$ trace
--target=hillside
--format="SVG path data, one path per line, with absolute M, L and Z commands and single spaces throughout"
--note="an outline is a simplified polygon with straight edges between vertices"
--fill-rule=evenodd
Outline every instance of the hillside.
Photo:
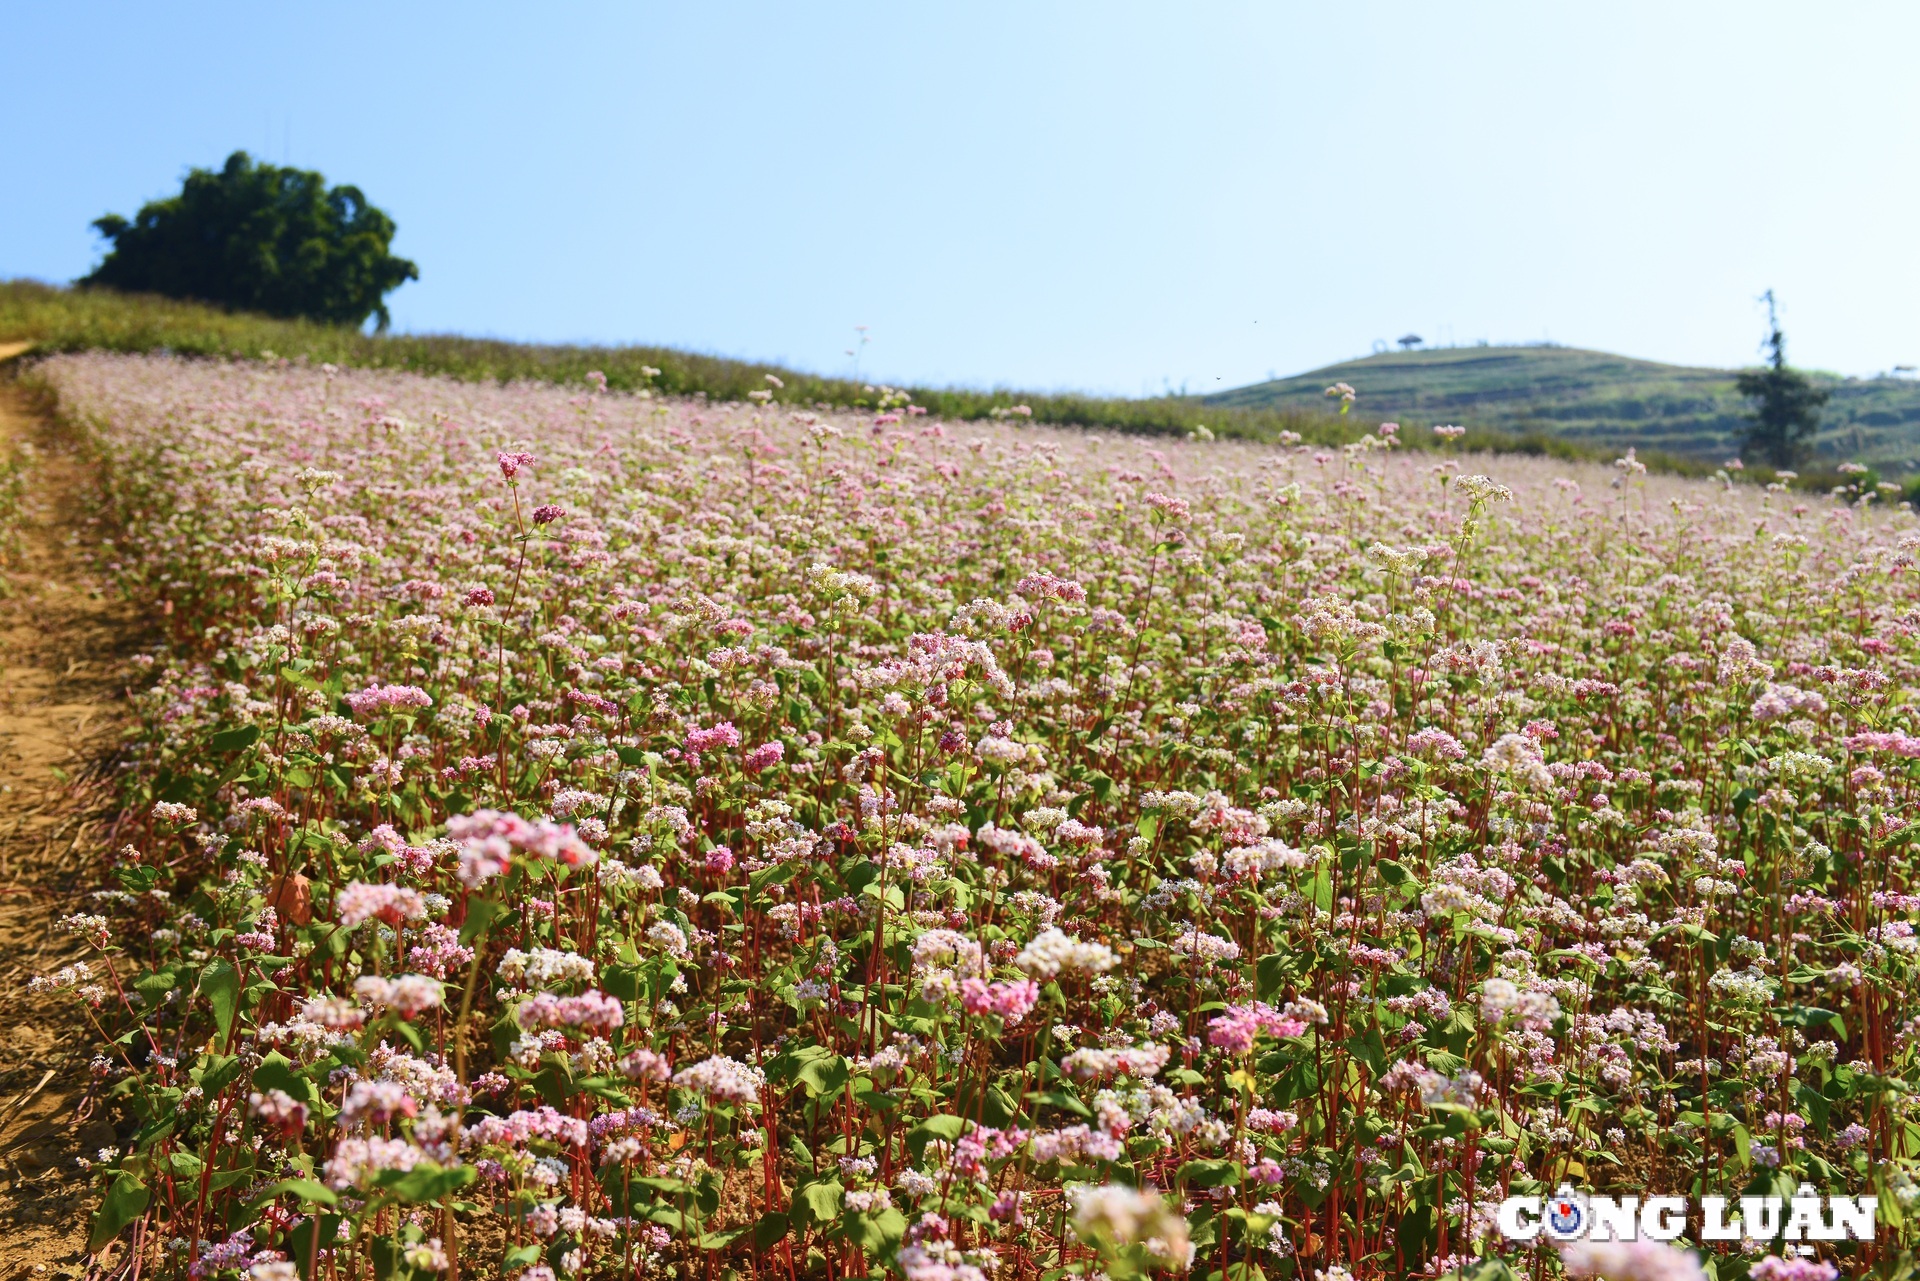
M 586 386 L 591 372 L 604 377 L 606 387 L 735 401 L 761 395 L 805 411 L 826 407 L 874 407 L 886 389 L 780 366 L 658 346 L 593 346 L 523 343 L 450 335 L 370 335 L 348 327 L 278 319 L 182 301 L 17 280 L 0 282 L 0 341 L 32 342 L 41 353 L 92 350 L 131 352 L 168 351 L 193 356 L 278 356 L 338 366 L 397 370 L 489 382 L 531 381 Z M 1018 390 L 914 387 L 905 389 L 917 405 L 944 418 L 971 420 L 1012 414 L 1024 421 L 1075 425 L 1143 434 L 1183 436 L 1203 421 L 1218 435 L 1265 441 L 1291 430 L 1320 445 L 1348 441 L 1370 425 L 1364 414 L 1336 422 L 1312 410 L 1210 409 L 1193 397 L 1129 399 Z M 1489 440 L 1476 442 L 1492 449 L 1507 442 Z
M 1210 396 L 1208 404 L 1237 409 L 1305 409 L 1315 406 L 1332 415 L 1324 388 L 1342 380 L 1360 392 L 1357 407 L 1371 416 L 1406 419 L 1410 427 L 1445 422 L 1510 433 L 1541 432 L 1589 445 L 1630 446 L 1710 459 L 1729 456 L 1744 403 L 1734 390 L 1734 371 L 1669 365 L 1601 352 L 1554 346 L 1490 346 L 1384 353 Z M 1890 378 L 1852 379 L 1815 375 L 1832 393 L 1819 442 L 1820 454 L 1829 461 L 1858 460 L 1879 464 L 1891 472 L 1920 470 L 1920 381 Z
M 910 387 L 898 389 L 931 415 L 961 422 L 997 419 L 1182 438 L 1202 427 L 1214 437 L 1271 442 L 1293 438 L 1324 447 L 1350 443 L 1386 419 L 1462 422 L 1470 431 L 1452 449 L 1609 461 L 1629 442 L 1655 470 L 1705 475 L 1725 457 L 1737 410 L 1726 371 L 1687 370 L 1560 348 L 1492 348 L 1373 358 L 1209 398 L 1180 396 L 1134 399 L 998 388 Z M 228 311 L 196 303 L 23 281 L 0 281 L 0 342 L 30 343 L 39 354 L 86 351 L 161 352 L 213 358 L 285 358 L 295 362 L 428 374 L 481 383 L 535 382 L 585 388 L 599 377 L 611 391 L 650 391 L 727 403 L 762 397 L 797 411 L 876 408 L 882 398 L 897 404 L 898 391 L 775 365 L 657 346 L 591 346 L 524 343 L 451 335 L 370 335 L 353 329 Z M 1577 366 L 1609 362 L 1613 392 L 1634 382 L 1626 367 L 1716 379 L 1724 386 L 1692 397 L 1715 411 L 1716 427 L 1673 433 L 1687 449 L 1671 451 L 1657 432 L 1597 431 L 1537 412 L 1552 396 L 1576 406 L 1607 380 Z M 1853 456 L 1887 461 L 1886 474 L 1920 472 L 1912 427 L 1880 454 L 1836 453 L 1802 472 L 1801 485 L 1822 490 L 1837 482 L 1833 464 Z M 1335 379 L 1362 387 L 1362 400 L 1347 417 L 1334 414 L 1322 392 Z M 1478 401 L 1490 406 L 1520 377 L 1529 379 L 1519 415 L 1464 411 Z M 1895 425 L 1919 419 L 1903 402 L 1872 408 Z M 1525 374 L 1491 364 L 1476 369 L 1467 357 L 1517 356 Z M 1404 447 L 1431 448 L 1441 444 L 1423 430 L 1402 433 Z M 1847 387 L 1881 387 L 1915 401 L 1920 387 L 1887 381 Z M 1570 358 L 1575 368 L 1550 375 L 1545 365 Z M 1623 418 L 1632 408 L 1609 402 L 1608 412 Z M 1748 480 L 1771 479 L 1771 472 L 1748 470 Z

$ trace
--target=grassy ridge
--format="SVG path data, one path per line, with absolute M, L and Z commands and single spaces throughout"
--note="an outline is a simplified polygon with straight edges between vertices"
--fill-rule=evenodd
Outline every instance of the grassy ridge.
M 395 369 L 481 381 L 529 380 L 585 386 L 589 371 L 601 371 L 616 391 L 650 387 L 671 394 L 738 402 L 754 391 L 772 390 L 776 401 L 802 407 L 871 405 L 877 397 L 873 386 L 762 363 L 733 360 L 663 347 L 528 344 L 454 336 L 372 336 L 347 328 L 233 313 L 195 303 L 14 281 L 0 284 L 0 340 L 31 340 L 48 350 L 175 351 L 193 355 L 259 357 L 263 352 L 348 366 Z M 1151 434 L 1184 435 L 1201 423 L 1217 434 L 1270 441 L 1287 429 L 1328 444 L 1350 438 L 1359 424 L 1329 419 L 1324 413 L 1288 408 L 1217 409 L 1203 406 L 1197 398 L 1139 400 L 948 388 L 908 388 L 915 402 L 944 417 L 973 420 L 1020 404 L 1031 408 L 1033 420 Z M 771 389 L 768 374 L 785 384 Z
M 735 360 L 662 347 L 529 344 L 455 336 L 368 335 L 355 329 L 231 312 L 197 303 L 15 281 L 0 283 L 0 341 L 31 340 L 42 350 L 168 351 L 215 358 L 279 356 L 355 367 L 389 369 L 490 382 L 530 381 L 585 386 L 589 371 L 600 371 L 616 391 L 649 387 L 672 394 L 738 402 L 754 391 L 771 391 L 776 401 L 797 408 L 870 406 L 878 400 L 876 387 L 768 364 Z M 1380 410 L 1338 416 L 1324 397 L 1325 382 L 1315 382 L 1312 397 L 1294 396 L 1279 404 L 1240 403 L 1233 392 L 1221 397 L 1114 398 L 958 388 L 906 388 L 914 402 L 949 420 L 981 419 L 1024 404 L 1035 422 L 1150 435 L 1185 436 L 1202 426 L 1218 437 L 1274 442 L 1290 431 L 1311 444 L 1340 445 L 1378 428 Z M 1470 423 L 1457 449 L 1608 462 L 1620 447 L 1580 441 L 1543 429 L 1512 430 Z M 1638 457 L 1656 471 L 1699 476 L 1713 471 L 1712 461 L 1644 447 Z M 1427 421 L 1412 420 L 1400 435 L 1404 447 L 1434 448 Z M 1825 487 L 1837 478 L 1824 473 L 1802 480 Z M 1748 479 L 1771 479 L 1771 473 L 1749 470 Z M 1306 386 L 1316 375 L 1288 381 Z
M 480 381 L 526 380 L 585 386 L 589 371 L 601 371 L 616 391 L 650 387 L 670 394 L 737 402 L 755 391 L 772 390 L 776 401 L 798 407 L 870 405 L 877 399 L 874 386 L 768 364 L 728 359 L 662 347 L 529 344 L 455 336 L 375 336 L 347 328 L 228 312 L 201 304 L 12 280 L 0 283 L 0 341 L 31 340 L 43 350 L 172 351 L 199 356 L 256 358 L 265 353 L 349 366 L 403 370 Z M 1376 428 L 1379 418 L 1333 415 L 1325 407 L 1212 405 L 1197 397 L 1134 399 L 957 388 L 907 388 L 915 402 L 948 419 L 979 419 L 1025 404 L 1036 422 L 1182 437 L 1202 425 L 1218 436 L 1274 442 L 1290 430 L 1309 442 L 1339 445 Z M 1484 432 L 1468 436 L 1464 446 L 1580 458 L 1598 455 L 1542 433 Z M 784 386 L 772 389 L 766 376 L 777 377 Z

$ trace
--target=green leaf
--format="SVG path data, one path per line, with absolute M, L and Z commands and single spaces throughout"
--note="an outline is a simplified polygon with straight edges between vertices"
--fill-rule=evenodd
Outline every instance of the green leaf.
M 753 1226 L 753 1244 L 756 1249 L 762 1251 L 768 1250 L 785 1238 L 789 1230 L 789 1215 L 784 1211 L 768 1211 Z
M 220 731 L 210 737 L 209 746 L 213 752 L 226 753 L 238 751 L 250 746 L 260 738 L 261 732 L 259 725 L 249 725 Z
M 252 1081 L 255 1088 L 263 1092 L 278 1089 L 291 1097 L 311 1104 L 318 1101 L 318 1093 L 312 1081 L 296 1071 L 291 1061 L 276 1051 L 267 1054 L 253 1074 Z
M 1037 1104 L 1050 1105 L 1084 1118 L 1091 1118 L 1093 1114 L 1089 1108 L 1076 1097 L 1063 1091 L 1049 1091 L 1028 1096 Z
M 244 1061 L 237 1055 L 207 1055 L 196 1073 L 198 1083 L 206 1095 L 210 1097 L 218 1095 L 239 1076 L 244 1069 Z
M 1878 1208 L 1880 1221 L 1892 1228 L 1899 1228 L 1904 1225 L 1905 1219 L 1900 1200 L 1891 1187 L 1883 1187 L 1879 1192 Z
M 278 675 L 296 687 L 305 690 L 313 690 L 319 688 L 318 683 L 305 675 L 290 664 L 282 664 L 278 669 Z
M 847 1083 L 851 1076 L 851 1066 L 844 1056 L 835 1056 L 812 1059 L 802 1064 L 795 1076 L 805 1087 L 810 1096 L 816 1097 L 838 1093 Z
M 150 1190 L 131 1172 L 121 1171 L 110 1187 L 94 1220 L 89 1240 L 89 1251 L 97 1252 L 145 1212 L 150 1200 Z
M 792 878 L 802 865 L 802 860 L 794 859 L 774 864 L 749 874 L 749 886 L 757 893 L 764 890 L 768 885 L 784 883 Z
M 154 888 L 159 878 L 159 869 L 149 866 L 136 864 L 119 868 L 116 873 L 117 878 L 124 889 L 133 894 L 143 894 Z
M 389 1237 L 374 1237 L 369 1242 L 375 1281 L 412 1281 L 413 1269 L 405 1262 L 405 1248 L 400 1242 Z
M 532 1083 L 537 1094 L 544 1100 L 556 1108 L 570 1108 L 573 1083 L 570 1068 L 563 1065 L 556 1065 L 550 1061 L 557 1056 L 549 1052 L 548 1063 L 535 1077 Z
M 469 943 L 486 931 L 493 921 L 506 913 L 508 909 L 503 903 L 484 897 L 475 897 L 468 900 L 466 907 L 466 916 L 460 928 L 460 941 L 464 944 Z
M 317 1257 L 321 1243 L 329 1245 L 337 1240 L 337 1234 L 341 1219 L 338 1215 L 328 1214 L 306 1219 L 292 1228 L 287 1235 L 289 1252 L 302 1275 L 309 1281 L 315 1281 L 315 1275 L 309 1272 L 309 1259 L 320 1264 L 319 1275 L 327 1276 L 328 1265 Z
M 1256 964 L 1256 982 L 1259 995 L 1264 998 L 1271 997 L 1283 991 L 1285 983 L 1291 972 L 1291 958 L 1285 954 L 1276 952 L 1259 958 Z
M 1779 1015 L 1781 1022 L 1809 1031 L 1822 1024 L 1830 1026 L 1837 1037 L 1844 1041 L 1847 1035 L 1845 1025 L 1841 1015 L 1834 1011 L 1817 1007 L 1790 1007 Z
M 840 1214 L 843 1186 L 835 1180 L 807 1182 L 796 1189 L 793 1200 L 793 1210 L 803 1214 L 807 1221 L 818 1224 L 833 1223 Z
M 241 979 L 232 964 L 224 959 L 216 959 L 202 970 L 197 991 L 206 996 L 212 1008 L 220 1038 L 224 1042 L 228 1037 L 238 1011 Z
M 846 1237 L 871 1254 L 895 1245 L 904 1237 L 908 1225 L 904 1215 L 897 1208 L 889 1207 L 877 1214 L 847 1213 L 841 1220 L 841 1230 Z
M 1357 1034 L 1348 1038 L 1342 1045 L 1354 1058 L 1366 1064 L 1375 1077 L 1385 1075 L 1388 1055 L 1379 1028 L 1371 1027 L 1363 1034 Z
M 389 1024 L 393 1032 L 408 1043 L 412 1050 L 417 1054 L 425 1054 L 427 1050 L 425 1034 L 418 1026 L 404 1019 L 396 1019 Z
M 590 1076 L 577 1081 L 579 1088 L 599 1098 L 609 1101 L 622 1108 L 630 1106 L 632 1098 L 615 1082 L 619 1079 L 607 1076 Z
M 1500 1258 L 1486 1258 L 1474 1262 L 1461 1271 L 1462 1281 L 1514 1281 L 1514 1275 L 1510 1268 Z
M 213 1191 L 221 1191 L 249 1182 L 257 1173 L 256 1167 L 250 1161 L 236 1168 L 215 1173 L 209 1181 L 209 1188 Z
M 1400 1216 L 1395 1236 L 1397 1241 L 1402 1243 L 1412 1257 L 1425 1257 L 1427 1251 L 1431 1249 L 1436 1239 L 1432 1207 L 1417 1205 Z
M 720 1177 L 718 1171 L 708 1170 L 701 1174 L 694 1184 L 694 1203 L 704 1217 L 714 1214 L 719 1207 L 720 1193 Z
M 1015 1101 L 998 1086 L 988 1086 L 985 1099 L 979 1104 L 978 1114 L 983 1124 L 996 1128 L 1005 1128 L 1019 1118 Z M 966 1110 L 973 1111 L 973 1106 L 970 1099 Z
M 641 1176 L 630 1179 L 633 1186 L 645 1188 L 671 1196 L 677 1196 L 686 1192 L 689 1185 L 682 1179 L 663 1176 Z
M 923 1159 L 925 1150 L 930 1141 L 938 1138 L 953 1143 L 962 1135 L 965 1122 L 962 1117 L 946 1114 L 937 1114 L 926 1119 L 911 1129 L 906 1136 L 906 1142 L 917 1163 Z
M 1323 861 L 1317 868 L 1314 876 L 1308 887 L 1307 896 L 1323 911 L 1331 911 L 1333 892 L 1331 870 Z
M 376 1178 L 376 1182 L 401 1200 L 416 1204 L 437 1201 L 474 1181 L 478 1173 L 474 1167 L 465 1165 L 444 1168 L 432 1162 L 424 1161 L 407 1171 L 383 1170 Z
M 1240 1166 L 1236 1162 L 1223 1160 L 1190 1160 L 1180 1168 L 1179 1174 L 1189 1185 L 1209 1188 L 1235 1185 L 1240 1181 L 1242 1173 Z
M 283 1194 L 293 1195 L 303 1203 L 336 1206 L 339 1200 L 337 1194 L 314 1178 L 296 1177 L 283 1180 L 273 1185 L 253 1201 L 254 1206 L 264 1205 Z

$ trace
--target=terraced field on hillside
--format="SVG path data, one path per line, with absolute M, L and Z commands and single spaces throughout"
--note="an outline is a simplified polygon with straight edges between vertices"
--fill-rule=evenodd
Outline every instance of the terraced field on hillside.
M 1734 390 L 1734 371 L 1670 365 L 1577 348 L 1538 346 L 1488 346 L 1385 353 L 1210 396 L 1207 404 L 1240 409 L 1331 409 L 1323 391 L 1332 382 L 1347 382 L 1359 391 L 1357 406 L 1371 415 L 1406 418 L 1419 428 L 1441 421 L 1517 433 L 1541 431 L 1584 443 L 1665 451 L 1686 456 L 1721 458 L 1731 454 L 1746 403 Z M 1832 393 L 1817 447 L 1827 462 L 1857 460 L 1902 473 L 1920 468 L 1920 381 L 1901 378 L 1848 379 L 1818 373 L 1815 378 Z

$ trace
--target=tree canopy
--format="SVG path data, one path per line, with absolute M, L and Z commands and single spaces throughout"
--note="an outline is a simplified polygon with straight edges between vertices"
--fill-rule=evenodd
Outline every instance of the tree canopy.
M 358 326 L 374 315 L 383 330 L 390 318 L 383 296 L 419 274 L 416 264 L 388 252 L 396 228 L 393 219 L 350 184 L 329 188 L 321 173 L 255 162 L 245 151 L 236 151 L 219 171 L 191 169 L 179 194 L 147 203 L 132 220 L 113 213 L 92 224 L 113 246 L 101 263 L 79 283 L 199 301 L 276 316 Z
M 1755 402 L 1741 439 L 1742 454 L 1758 454 L 1777 469 L 1795 466 L 1808 451 L 1819 427 L 1821 408 L 1831 396 L 1829 391 L 1815 386 L 1805 374 L 1786 365 L 1784 339 L 1775 311 L 1772 290 L 1764 296 L 1769 308 L 1770 334 L 1766 344 L 1770 354 L 1766 368 L 1741 372 L 1735 381 L 1738 391 Z

